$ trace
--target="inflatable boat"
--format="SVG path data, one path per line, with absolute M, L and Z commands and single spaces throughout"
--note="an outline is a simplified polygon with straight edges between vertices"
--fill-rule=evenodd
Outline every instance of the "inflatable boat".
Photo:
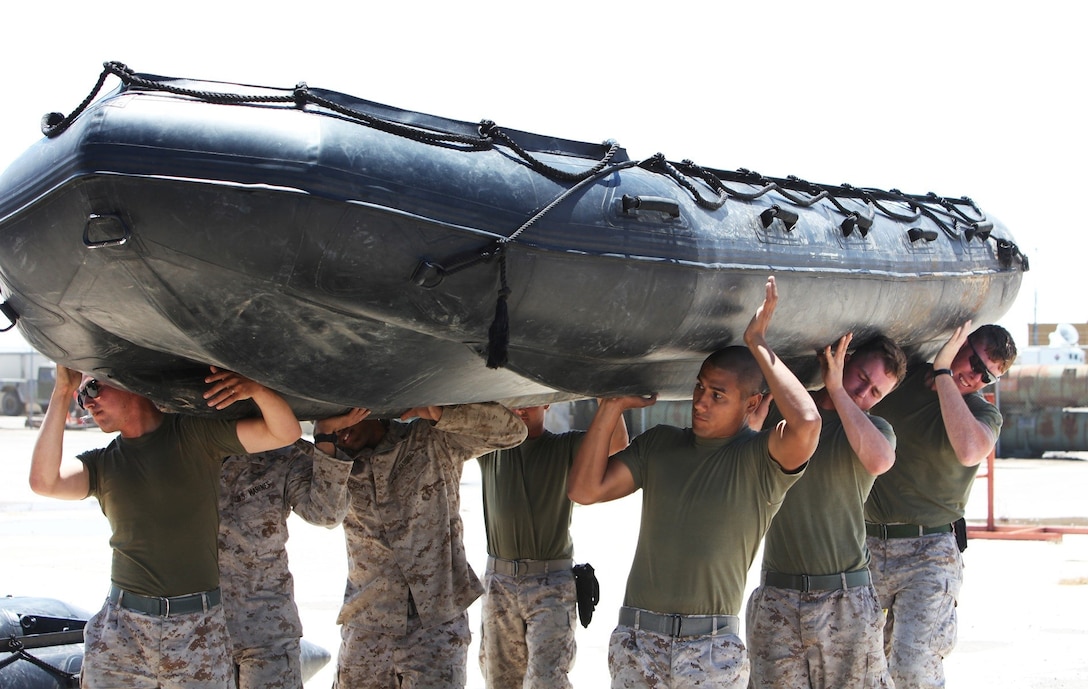
M 807 383 L 819 383 L 814 351 L 851 330 L 857 342 L 879 332 L 896 339 L 915 357 L 932 356 L 958 323 L 997 321 L 1012 304 L 1029 264 L 1007 228 L 969 199 L 768 177 L 745 169 L 728 171 L 658 156 L 635 161 L 615 142 L 592 144 L 412 112 L 309 86 L 274 88 L 138 74 L 121 63 L 107 63 L 97 84 L 74 112 L 43 117 L 43 138 L 6 169 L 0 180 L 0 310 L 34 347 L 52 359 L 143 394 L 176 411 L 204 412 L 201 382 L 209 364 L 238 371 L 283 393 L 302 417 L 356 406 L 392 412 L 419 405 L 498 400 L 517 405 L 601 395 L 658 392 L 663 399 L 688 397 L 700 362 L 711 350 L 737 342 L 760 301 L 768 275 L 775 275 L 782 300 L 770 333 L 773 346 Z
M 0 596 L 0 686 L 4 689 L 60 689 L 79 686 L 79 677 L 83 659 L 83 630 L 91 614 L 80 608 L 54 598 Z M 331 659 L 330 653 L 322 647 L 302 638 L 300 659 L 304 681 L 310 679 Z

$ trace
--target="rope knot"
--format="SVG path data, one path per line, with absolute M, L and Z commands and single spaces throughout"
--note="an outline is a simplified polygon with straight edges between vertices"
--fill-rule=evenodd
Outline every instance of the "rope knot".
M 298 82 L 293 91 L 293 97 L 295 106 L 300 109 L 304 108 L 309 98 L 309 92 L 307 82 Z

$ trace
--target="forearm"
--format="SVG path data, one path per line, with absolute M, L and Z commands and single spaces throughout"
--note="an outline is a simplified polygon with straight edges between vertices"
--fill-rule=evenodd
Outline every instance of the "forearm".
M 474 403 L 443 408 L 441 417 L 435 424 L 436 429 L 457 436 L 469 454 L 465 459 L 493 450 L 514 447 L 524 441 L 527 431 L 524 423 L 510 410 L 498 403 Z
M 610 438 L 608 450 L 609 456 L 621 451 L 629 445 L 630 441 L 629 434 L 622 411 L 616 421 Z
M 838 389 L 831 397 L 848 440 L 859 460 L 868 473 L 875 476 L 885 473 L 894 464 L 895 458 L 894 446 L 888 439 L 873 423 L 869 415 L 861 411 L 845 391 Z
M 605 481 L 609 463 L 610 445 L 615 428 L 622 418 L 623 409 L 620 405 L 605 401 L 600 404 L 592 422 L 580 444 L 568 475 L 568 497 L 573 501 L 580 504 L 591 504 L 605 500 Z
M 284 447 L 293 443 L 301 437 L 301 426 L 287 402 L 280 395 L 269 389 L 262 386 L 252 394 L 252 399 L 261 412 L 261 418 L 239 422 L 239 438 L 246 450 L 251 453 Z M 252 421 L 252 432 L 243 437 L 242 424 Z
M 63 499 L 77 500 L 87 497 L 89 485 L 82 462 L 75 461 L 79 464 L 66 468 L 63 458 L 63 439 L 71 393 L 64 390 L 54 390 L 33 449 L 29 480 L 32 491 L 41 495 Z
M 770 392 L 784 421 L 774 433 L 771 444 L 772 453 L 776 461 L 787 471 L 797 469 L 807 462 L 818 442 L 822 422 L 818 409 L 810 394 L 785 364 L 769 347 L 764 340 L 749 341 L 749 348 L 753 353 L 763 373 Z
M 348 490 L 348 481 L 353 463 L 332 457 L 316 449 L 311 459 L 310 472 L 300 472 L 300 476 L 305 479 L 298 496 L 292 502 L 294 512 L 308 523 L 329 528 L 333 528 L 341 523 L 346 516 L 349 507 Z
M 951 445 L 961 465 L 970 467 L 980 464 L 994 448 L 997 438 L 990 428 L 975 418 L 951 376 L 941 375 L 934 378 L 944 425 Z
M 818 434 L 820 415 L 811 395 L 782 360 L 768 350 L 762 349 L 757 357 L 769 390 L 784 420 L 790 425 L 799 429 L 805 426 L 810 426 L 815 423 Z

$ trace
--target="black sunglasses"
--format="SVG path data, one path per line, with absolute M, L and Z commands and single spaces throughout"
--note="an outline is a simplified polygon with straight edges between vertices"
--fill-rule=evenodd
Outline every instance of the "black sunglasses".
M 81 409 L 85 409 L 85 400 L 98 398 L 101 392 L 101 388 L 99 383 L 96 379 L 92 379 L 85 384 L 82 388 L 77 391 L 77 403 Z
M 968 339 L 968 343 L 973 353 L 969 356 L 969 361 L 972 369 L 975 373 L 980 375 L 983 383 L 987 386 L 999 377 L 991 373 L 979 355 L 972 342 Z

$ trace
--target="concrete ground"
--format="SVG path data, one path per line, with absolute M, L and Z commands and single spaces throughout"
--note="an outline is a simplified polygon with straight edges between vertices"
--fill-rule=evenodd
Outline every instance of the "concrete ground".
M 1061 542 L 973 539 L 964 556 L 967 569 L 959 607 L 960 633 L 957 648 L 945 663 L 950 688 L 1062 689 L 1088 685 L 1088 535 L 1065 535 Z M 56 597 L 94 612 L 100 607 L 109 582 L 108 526 L 95 501 L 64 502 L 35 496 L 27 486 L 27 473 L 36 431 L 23 428 L 23 417 L 0 417 L 0 595 Z M 578 630 L 578 659 L 571 678 L 576 687 L 608 687 L 606 659 L 608 637 L 614 625 L 638 531 L 639 499 L 638 494 L 611 504 L 576 508 L 573 526 L 577 561 L 590 561 L 596 569 L 603 594 L 591 627 Z M 994 473 L 994 514 L 997 522 L 1031 522 L 1037 524 L 1088 524 L 1088 461 L 1077 459 L 998 459 Z M 289 548 L 306 638 L 325 647 L 335 656 L 340 634 L 335 619 L 342 598 L 346 569 L 342 530 L 317 528 L 292 517 Z M 473 566 L 482 573 L 486 555 L 477 464 L 468 462 L 462 484 L 462 513 Z M 108 443 L 108 437 L 96 429 L 66 431 L 65 450 L 69 454 Z M 987 516 L 987 489 L 979 478 L 966 513 L 972 524 L 983 524 Z M 469 688 L 482 688 L 474 642 L 469 659 Z M 329 664 L 306 685 L 325 688 L 332 685 L 333 665 Z M 479 636 L 479 602 L 470 609 L 474 638 Z M 748 580 L 751 588 L 758 579 L 758 557 Z

